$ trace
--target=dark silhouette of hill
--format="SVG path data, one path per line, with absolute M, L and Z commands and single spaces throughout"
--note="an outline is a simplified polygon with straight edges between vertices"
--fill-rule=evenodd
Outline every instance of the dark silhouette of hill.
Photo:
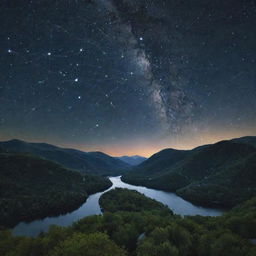
M 76 170 L 82 173 L 90 173 L 100 175 L 117 175 L 121 174 L 130 167 L 127 163 L 103 153 L 99 152 L 85 152 L 73 149 L 67 149 L 44 143 L 30 143 L 19 140 L 11 140 L 4 142 L 0 142 L 0 149 L 8 152 L 25 153 L 29 153 L 53 161 L 66 167 L 70 169 Z
M 251 145 L 255 147 L 256 147 L 256 136 L 247 136 L 243 137 L 230 140 L 233 142 L 235 142 L 245 144 Z

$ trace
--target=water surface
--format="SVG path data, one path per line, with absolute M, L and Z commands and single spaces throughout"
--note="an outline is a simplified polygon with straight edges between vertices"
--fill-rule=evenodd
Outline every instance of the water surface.
M 162 191 L 139 186 L 132 185 L 125 183 L 121 181 L 121 176 L 117 177 L 110 177 L 111 182 L 113 183 L 112 187 L 103 192 L 100 192 L 89 196 L 85 203 L 79 208 L 73 212 L 62 215 L 55 217 L 48 217 L 40 220 L 36 220 L 29 223 L 22 222 L 17 225 L 13 230 L 13 234 L 16 235 L 34 236 L 38 235 L 41 231 L 47 231 L 51 225 L 68 226 L 74 222 L 84 217 L 88 216 L 102 213 L 99 204 L 99 199 L 102 194 L 116 187 L 129 189 L 137 191 L 168 206 L 175 214 L 186 215 L 218 216 L 220 216 L 223 212 L 221 210 L 196 206 L 173 193 L 167 192 Z

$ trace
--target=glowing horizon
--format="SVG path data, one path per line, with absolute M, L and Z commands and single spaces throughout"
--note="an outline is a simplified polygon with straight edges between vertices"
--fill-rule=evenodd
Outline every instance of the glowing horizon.
M 144 141 L 142 140 L 137 143 L 133 142 L 129 143 L 124 141 L 122 144 L 102 145 L 97 146 L 93 145 L 84 146 L 86 145 L 67 143 L 63 143 L 56 141 L 51 141 L 47 139 L 30 139 L 26 137 L 16 138 L 18 137 L 6 137 L 0 136 L 0 141 L 6 141 L 14 139 L 18 139 L 26 142 L 37 143 L 46 143 L 54 145 L 63 148 L 70 148 L 80 150 L 86 152 L 96 152 L 94 151 L 102 152 L 109 155 L 114 157 L 127 156 L 131 156 L 138 155 L 147 158 L 160 151 L 167 148 L 171 148 L 179 150 L 190 150 L 197 147 L 208 144 L 213 144 L 223 140 L 228 140 L 248 136 L 255 136 L 256 133 L 252 132 L 248 133 L 236 132 L 230 132 L 226 131 L 228 132 L 222 134 L 218 133 L 214 134 L 204 133 L 200 137 L 188 138 L 179 139 L 174 142 L 169 142 L 166 140 L 160 140 L 157 142 Z

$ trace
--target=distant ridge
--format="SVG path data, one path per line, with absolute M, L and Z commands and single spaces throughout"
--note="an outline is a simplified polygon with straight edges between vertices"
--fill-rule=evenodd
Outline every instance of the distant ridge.
M 130 165 L 135 166 L 140 164 L 146 160 L 148 159 L 146 158 L 141 156 L 135 155 L 133 156 L 129 156 L 115 157 L 118 159 Z
M 28 153 L 53 161 L 66 167 L 70 169 L 76 170 L 83 173 L 90 173 L 100 175 L 120 175 L 126 170 L 130 168 L 130 165 L 120 160 L 110 156 L 101 152 L 85 152 L 74 149 L 70 149 L 62 148 L 49 144 L 45 143 L 31 143 L 15 139 L 3 142 L 0 142 L 0 150 L 5 152 Z

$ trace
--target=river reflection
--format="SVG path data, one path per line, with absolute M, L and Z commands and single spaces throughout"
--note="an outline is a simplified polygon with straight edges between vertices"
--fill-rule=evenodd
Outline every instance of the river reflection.
M 121 181 L 121 176 L 117 177 L 110 177 L 111 182 L 113 183 L 112 187 L 105 191 L 101 192 L 91 195 L 83 205 L 79 208 L 73 212 L 62 215 L 55 217 L 48 217 L 40 220 L 36 220 L 32 222 L 28 223 L 22 222 L 17 225 L 13 230 L 13 235 L 35 236 L 43 231 L 47 231 L 51 225 L 68 226 L 74 222 L 84 217 L 97 214 L 101 214 L 101 210 L 99 204 L 99 199 L 102 194 L 116 187 L 129 189 L 137 191 L 168 206 L 175 214 L 186 215 L 218 216 L 220 216 L 223 212 L 221 210 L 196 206 L 176 195 L 176 194 L 148 188 L 139 186 L 130 185 Z

